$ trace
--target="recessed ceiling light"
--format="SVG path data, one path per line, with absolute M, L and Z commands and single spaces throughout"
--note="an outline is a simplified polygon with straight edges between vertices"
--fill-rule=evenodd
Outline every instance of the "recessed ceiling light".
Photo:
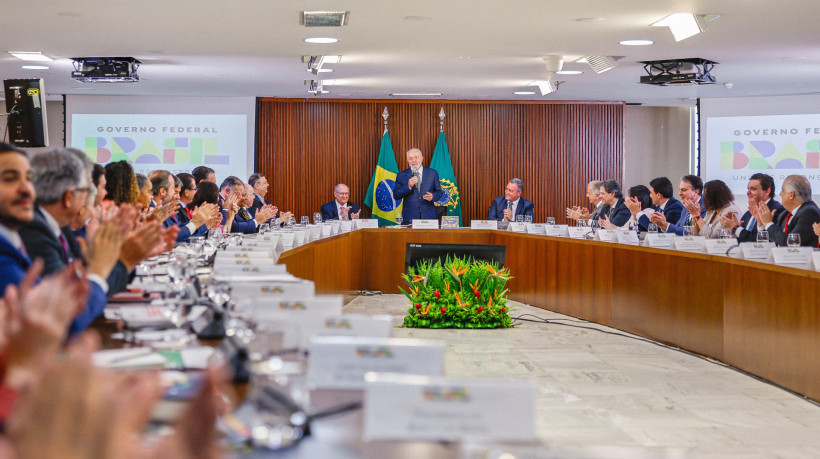
M 514 94 L 517 95 L 535 95 L 535 92 L 533 91 L 515 91 Z
M 50 68 L 48 66 L 32 65 L 24 65 L 20 67 L 24 69 L 37 70 L 45 70 Z
M 29 52 L 13 51 L 9 51 L 9 53 L 21 60 L 30 61 L 37 61 L 41 62 L 54 61 L 51 57 L 45 55 L 40 52 Z
M 645 46 L 654 44 L 654 41 L 650 40 L 636 39 L 632 40 L 624 40 L 619 42 L 619 44 L 629 46 Z
M 310 37 L 312 38 L 307 38 L 303 40 L 308 43 L 319 44 L 326 44 L 335 43 L 339 41 L 337 38 L 323 37 Z
M 581 74 L 584 72 L 577 70 L 563 70 L 556 72 L 556 74 L 565 75 L 574 75 Z
M 606 21 L 606 18 L 598 17 L 594 17 L 596 18 L 582 18 L 576 19 L 576 22 L 589 23 L 593 23 Z

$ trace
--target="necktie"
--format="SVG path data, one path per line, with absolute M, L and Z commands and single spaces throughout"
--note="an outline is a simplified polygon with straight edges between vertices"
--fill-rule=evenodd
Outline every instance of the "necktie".
M 747 229 L 748 231 L 752 231 L 756 225 L 756 221 L 754 217 L 751 217 L 750 220 L 749 224 L 747 227 Z
M 67 260 L 71 257 L 69 257 L 67 242 L 65 236 L 62 234 L 59 235 L 59 240 L 61 244 L 62 248 Z
M 247 221 L 251 220 L 251 217 L 245 208 L 240 208 L 239 213 L 242 218 Z
M 785 220 L 784 229 L 784 233 L 787 234 L 788 234 L 788 229 L 789 221 L 792 216 L 792 213 L 790 212 L 788 213 L 787 214 Z

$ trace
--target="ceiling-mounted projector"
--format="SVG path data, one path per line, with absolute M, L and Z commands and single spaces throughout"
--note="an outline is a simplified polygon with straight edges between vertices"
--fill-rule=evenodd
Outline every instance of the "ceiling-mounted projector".
M 137 70 L 142 62 L 131 57 L 80 57 L 72 58 L 75 70 L 72 73 L 72 78 L 82 82 L 91 82 L 95 83 L 100 82 L 110 83 L 129 82 L 138 82 L 139 78 L 137 74 Z
M 709 60 L 698 58 L 690 58 L 686 59 L 677 59 L 653 61 L 642 61 L 646 75 L 640 77 L 640 83 L 664 86 L 675 85 L 692 85 L 713 84 L 717 81 L 710 73 L 717 63 Z

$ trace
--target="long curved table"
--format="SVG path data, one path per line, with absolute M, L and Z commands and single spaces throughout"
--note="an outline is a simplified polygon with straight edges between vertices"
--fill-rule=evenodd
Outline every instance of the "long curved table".
M 279 259 L 293 275 L 314 281 L 318 293 L 350 293 L 363 290 L 397 293 L 404 267 L 406 242 L 507 245 L 506 264 L 515 278 L 508 283 L 511 299 L 564 314 L 595 322 L 711 357 L 776 383 L 820 402 L 820 273 L 725 257 L 591 241 L 484 230 L 422 230 L 383 228 L 361 230 L 316 241 L 285 252 Z

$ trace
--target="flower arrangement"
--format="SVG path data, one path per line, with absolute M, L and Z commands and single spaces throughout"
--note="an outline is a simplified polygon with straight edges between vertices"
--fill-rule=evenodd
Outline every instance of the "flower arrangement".
M 403 294 L 410 300 L 411 306 L 403 322 L 403 327 L 426 328 L 506 328 L 514 326 L 508 314 L 506 282 L 511 278 L 508 268 L 500 268 L 495 264 L 466 258 L 448 257 L 443 264 L 441 260 L 421 262 L 414 268 L 410 268 L 402 277 L 409 287 L 407 291 L 399 287 Z

